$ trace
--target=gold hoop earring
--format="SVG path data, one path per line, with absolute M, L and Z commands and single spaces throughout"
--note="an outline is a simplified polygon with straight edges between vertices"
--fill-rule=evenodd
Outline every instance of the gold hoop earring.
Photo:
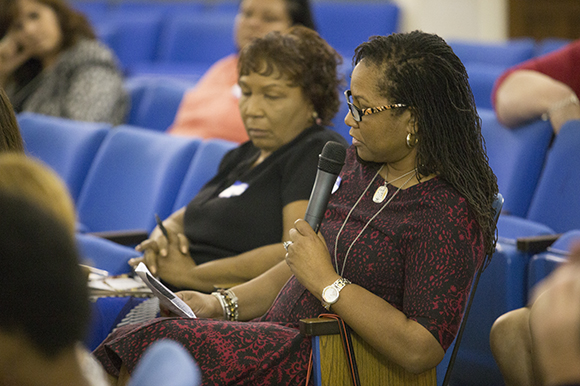
M 409 132 L 406 138 L 406 143 L 407 147 L 411 149 L 417 145 L 418 140 L 414 134 L 410 133 Z

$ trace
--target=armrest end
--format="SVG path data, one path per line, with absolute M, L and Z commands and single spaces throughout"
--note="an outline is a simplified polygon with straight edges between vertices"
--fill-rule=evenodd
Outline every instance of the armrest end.
M 302 335 L 314 336 L 340 334 L 339 328 L 338 321 L 334 319 L 327 318 L 319 318 L 301 319 L 299 323 L 300 327 L 300 331 Z
M 559 238 L 562 234 L 556 234 L 552 235 L 545 235 L 526 237 L 522 237 L 517 239 L 517 249 L 520 251 L 530 253 L 536 253 L 543 252 Z
M 122 245 L 135 245 L 140 243 L 148 238 L 148 232 L 143 229 L 135 229 L 133 230 L 109 231 L 88 233 L 89 234 L 109 240 Z

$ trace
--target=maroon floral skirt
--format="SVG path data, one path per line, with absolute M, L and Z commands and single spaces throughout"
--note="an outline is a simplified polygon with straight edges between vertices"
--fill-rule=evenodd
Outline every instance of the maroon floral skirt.
M 131 373 L 146 349 L 155 341 L 163 339 L 170 339 L 178 342 L 190 352 L 201 369 L 204 385 L 303 385 L 305 381 L 311 347 L 310 338 L 301 335 L 295 324 L 266 322 L 229 322 L 207 319 L 160 318 L 141 324 L 124 326 L 113 333 L 93 352 L 109 374 L 118 376 L 122 362 Z

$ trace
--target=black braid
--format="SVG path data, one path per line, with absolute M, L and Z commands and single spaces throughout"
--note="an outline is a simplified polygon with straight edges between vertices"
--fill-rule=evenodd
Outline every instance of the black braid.
M 483 232 L 485 250 L 491 258 L 497 239 L 492 203 L 498 191 L 496 176 L 489 166 L 484 140 L 481 133 L 481 121 L 478 115 L 465 67 L 444 40 L 436 35 L 415 31 L 410 33 L 393 34 L 388 36 L 375 36 L 357 48 L 353 62 L 357 64 L 363 60 L 379 67 L 384 75 L 377 84 L 380 94 L 394 103 L 403 103 L 411 106 L 410 112 L 416 123 L 417 153 L 417 175 L 436 174 L 450 183 L 468 202 Z M 403 110 L 393 110 L 393 114 L 402 114 Z

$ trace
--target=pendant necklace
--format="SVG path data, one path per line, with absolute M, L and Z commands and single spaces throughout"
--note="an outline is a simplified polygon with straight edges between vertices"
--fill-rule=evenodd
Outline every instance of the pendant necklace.
M 368 221 L 350 244 L 344 258 L 341 271 L 339 276 L 344 277 L 344 272 L 348 256 L 353 246 L 368 226 L 383 210 L 394 198 L 402 188 L 404 188 L 413 177 L 412 175 L 403 183 L 387 201 Z M 377 177 L 382 169 L 383 165 L 377 172 L 369 184 L 357 200 L 348 213 L 336 236 L 334 246 L 334 261 L 337 274 L 339 270 L 337 257 L 338 241 L 340 236 L 344 228 L 352 213 Z M 416 169 L 414 169 L 397 179 L 408 175 Z M 383 198 L 380 202 L 384 201 L 384 196 Z M 373 201 L 376 202 L 373 196 Z M 375 197 L 377 194 L 375 191 Z
M 387 175 L 386 175 L 384 184 L 378 187 L 375 192 L 373 196 L 373 202 L 378 203 L 382 203 L 385 199 L 388 193 L 388 184 L 396 181 L 416 171 L 417 170 L 415 167 L 414 169 L 389 182 L 387 181 L 388 175 L 388 168 L 387 171 Z M 379 171 L 380 172 L 384 166 L 384 164 Z

